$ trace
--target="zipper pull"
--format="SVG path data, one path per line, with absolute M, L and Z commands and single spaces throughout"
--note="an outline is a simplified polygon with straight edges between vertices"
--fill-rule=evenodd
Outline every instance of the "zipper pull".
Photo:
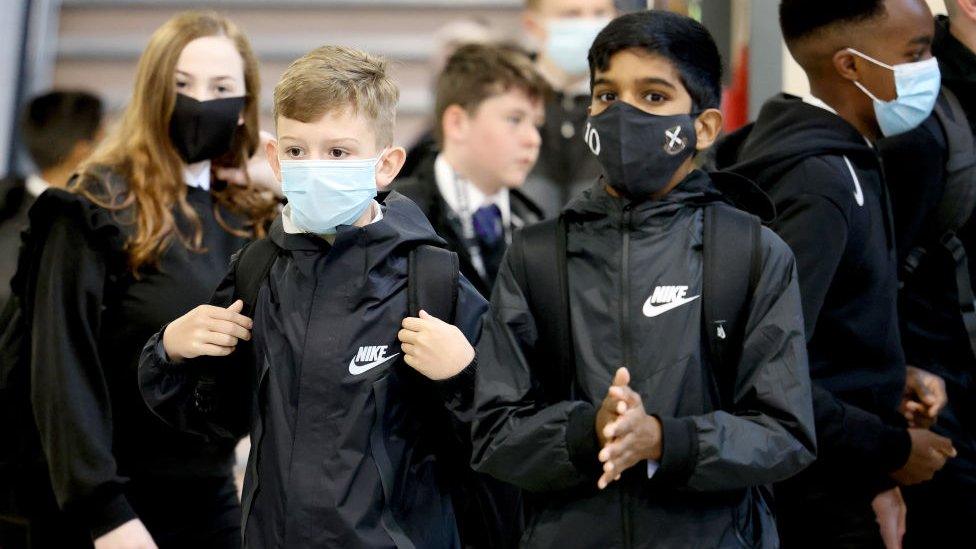
M 725 321 L 718 321 L 714 323 L 717 325 L 716 334 L 718 338 L 723 340 L 727 339 L 727 334 L 725 328 Z

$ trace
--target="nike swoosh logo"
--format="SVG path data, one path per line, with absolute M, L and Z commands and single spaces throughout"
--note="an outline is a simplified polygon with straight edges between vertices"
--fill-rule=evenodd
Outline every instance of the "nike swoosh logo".
M 853 166 L 849 159 L 845 155 L 844 159 L 854 182 L 854 195 L 856 203 L 860 207 L 864 207 L 864 194 L 858 178 Z
M 699 298 L 701 296 L 695 296 L 693 297 L 680 298 L 672 302 L 659 305 L 653 305 L 650 297 L 645 303 L 643 307 L 643 314 L 649 318 L 653 318 L 672 310 L 692 302 Z
M 384 364 L 396 358 L 400 353 L 395 354 L 377 361 L 362 365 L 357 365 L 354 358 L 349 365 L 349 373 L 353 375 L 359 375 Z

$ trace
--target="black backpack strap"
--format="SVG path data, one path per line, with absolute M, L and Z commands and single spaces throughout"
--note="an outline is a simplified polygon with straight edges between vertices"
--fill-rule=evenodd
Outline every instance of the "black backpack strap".
M 749 306 L 762 270 L 761 225 L 758 217 L 721 203 L 716 203 L 704 209 L 703 246 L 703 327 L 714 372 L 717 394 L 721 408 L 726 409 L 732 405 L 734 385 L 745 336 L 745 325 L 748 320 Z
M 514 234 L 511 250 L 516 263 L 515 277 L 527 301 L 538 331 L 535 356 L 530 357 L 536 377 L 548 402 L 557 402 L 573 398 L 575 391 L 575 352 L 572 335 L 570 318 L 566 252 L 567 246 L 566 220 L 562 216 L 525 227 Z
M 457 254 L 449 250 L 430 245 L 420 245 L 411 250 L 408 259 L 408 311 L 410 316 L 417 317 L 421 309 L 437 318 L 449 323 L 455 323 L 459 286 L 459 259 Z
M 248 316 L 253 315 L 259 291 L 261 286 L 267 278 L 271 268 L 277 258 L 280 248 L 270 239 L 266 238 L 249 243 L 238 252 L 239 257 L 235 271 L 235 296 L 244 301 L 243 315 Z

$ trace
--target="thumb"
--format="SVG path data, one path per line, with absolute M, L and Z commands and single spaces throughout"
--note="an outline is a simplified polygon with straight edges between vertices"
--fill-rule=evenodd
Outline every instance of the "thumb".
M 235 313 L 240 313 L 243 309 L 244 304 L 242 300 L 238 299 L 226 309 L 229 311 Z
M 629 385 L 630 379 L 629 370 L 628 372 L 627 368 L 621 367 L 616 372 L 613 381 L 612 385 L 617 386 L 625 386 Z
M 428 320 L 432 321 L 441 322 L 442 321 L 438 318 L 428 313 L 424 310 L 420 310 L 419 314 L 419 318 L 423 320 Z
M 937 449 L 947 457 L 955 457 L 956 451 L 953 445 L 951 440 L 946 437 L 938 436 L 937 443 Z

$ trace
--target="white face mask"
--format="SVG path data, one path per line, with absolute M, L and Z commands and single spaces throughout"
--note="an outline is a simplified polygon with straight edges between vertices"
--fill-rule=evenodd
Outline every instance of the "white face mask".
M 873 101 L 876 118 L 884 136 L 892 136 L 907 132 L 921 125 L 932 113 L 941 89 L 941 74 L 937 59 L 933 57 L 924 61 L 900 64 L 893 66 L 883 63 L 852 48 L 847 48 L 849 52 L 875 64 L 894 72 L 897 92 L 897 98 L 887 102 L 880 100 L 858 81 L 853 83 Z
M 592 18 L 576 17 L 574 18 L 553 18 L 546 24 L 547 36 L 545 46 L 545 54 L 557 66 L 566 73 L 570 75 L 585 75 L 588 71 L 588 52 L 593 42 L 599 33 L 609 22 L 610 18 Z
M 291 218 L 297 227 L 307 232 L 320 235 L 335 233 L 338 226 L 352 224 L 364 213 L 377 194 L 376 179 L 376 168 L 386 151 L 373 158 L 357 160 L 281 160 L 282 189 L 291 209 Z

